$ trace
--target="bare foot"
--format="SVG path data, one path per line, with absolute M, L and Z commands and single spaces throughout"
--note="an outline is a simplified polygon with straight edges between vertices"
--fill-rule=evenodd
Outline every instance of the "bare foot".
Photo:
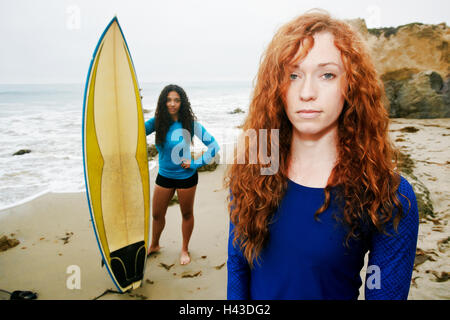
M 182 250 L 181 252 L 180 259 L 180 263 L 181 265 L 185 265 L 189 264 L 191 260 L 189 254 L 189 252 Z
M 153 254 L 158 253 L 161 248 L 158 244 L 157 246 L 150 246 L 147 256 L 149 256 Z

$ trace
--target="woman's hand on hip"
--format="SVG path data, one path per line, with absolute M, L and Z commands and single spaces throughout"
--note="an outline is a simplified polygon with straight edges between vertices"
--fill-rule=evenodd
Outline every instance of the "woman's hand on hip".
M 185 159 L 184 158 L 181 164 L 181 167 L 185 169 L 189 169 L 191 165 L 191 160 Z

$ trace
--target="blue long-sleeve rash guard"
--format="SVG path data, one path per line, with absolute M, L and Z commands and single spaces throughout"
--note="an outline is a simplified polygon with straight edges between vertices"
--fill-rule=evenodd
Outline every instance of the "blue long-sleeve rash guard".
M 398 192 L 403 210 L 403 215 L 399 223 L 397 232 L 393 229 L 392 218 L 386 225 L 387 235 L 371 228 L 361 240 L 350 239 L 348 248 L 344 245 L 347 229 L 333 217 L 334 213 L 341 218 L 336 203 L 332 200 L 328 209 L 318 216 L 320 221 L 314 220 L 314 213 L 324 202 L 324 189 L 305 187 L 288 180 L 287 191 L 269 226 L 269 239 L 260 256 L 259 263 L 254 261 L 254 267 L 250 268 L 248 262 L 244 257 L 238 243 L 233 244 L 234 234 L 234 227 L 231 223 L 228 247 L 228 299 L 329 299 L 338 300 L 357 299 L 361 283 L 360 272 L 364 264 L 364 256 L 369 250 L 369 257 L 366 275 L 365 299 L 407 299 L 415 256 L 418 230 L 418 212 L 415 194 L 410 184 L 402 177 Z
M 193 160 L 190 153 L 190 141 L 186 141 L 183 135 L 183 130 L 181 122 L 175 120 L 170 127 L 163 145 L 156 145 L 159 155 L 159 174 L 165 177 L 175 179 L 187 179 L 193 175 L 199 167 L 209 163 L 219 150 L 220 148 L 213 136 L 209 134 L 207 130 L 202 125 L 196 121 L 194 121 L 194 134 L 209 148 L 200 158 Z M 155 131 L 155 118 L 152 118 L 145 122 L 146 135 L 148 135 Z M 181 167 L 181 160 L 186 159 L 191 160 L 190 168 L 186 169 Z

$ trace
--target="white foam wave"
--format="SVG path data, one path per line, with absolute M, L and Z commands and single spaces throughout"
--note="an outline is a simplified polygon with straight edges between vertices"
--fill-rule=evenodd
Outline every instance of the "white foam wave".
M 50 192 L 49 188 L 48 190 L 47 188 L 46 190 L 39 192 L 28 197 L 20 200 L 11 204 L 0 207 L 0 214 L 4 211 L 11 208 L 15 207 L 33 200 L 45 194 Z

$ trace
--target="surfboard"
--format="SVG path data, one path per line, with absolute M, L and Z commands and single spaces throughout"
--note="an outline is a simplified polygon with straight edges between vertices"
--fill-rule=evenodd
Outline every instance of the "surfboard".
M 140 92 L 135 70 L 128 46 L 117 18 L 114 17 L 101 36 L 95 49 L 88 73 L 84 95 L 83 114 L 83 129 L 82 133 L 84 172 L 87 199 L 92 223 L 101 256 L 111 278 L 121 293 L 141 286 L 145 268 L 149 229 L 150 188 L 145 127 Z

